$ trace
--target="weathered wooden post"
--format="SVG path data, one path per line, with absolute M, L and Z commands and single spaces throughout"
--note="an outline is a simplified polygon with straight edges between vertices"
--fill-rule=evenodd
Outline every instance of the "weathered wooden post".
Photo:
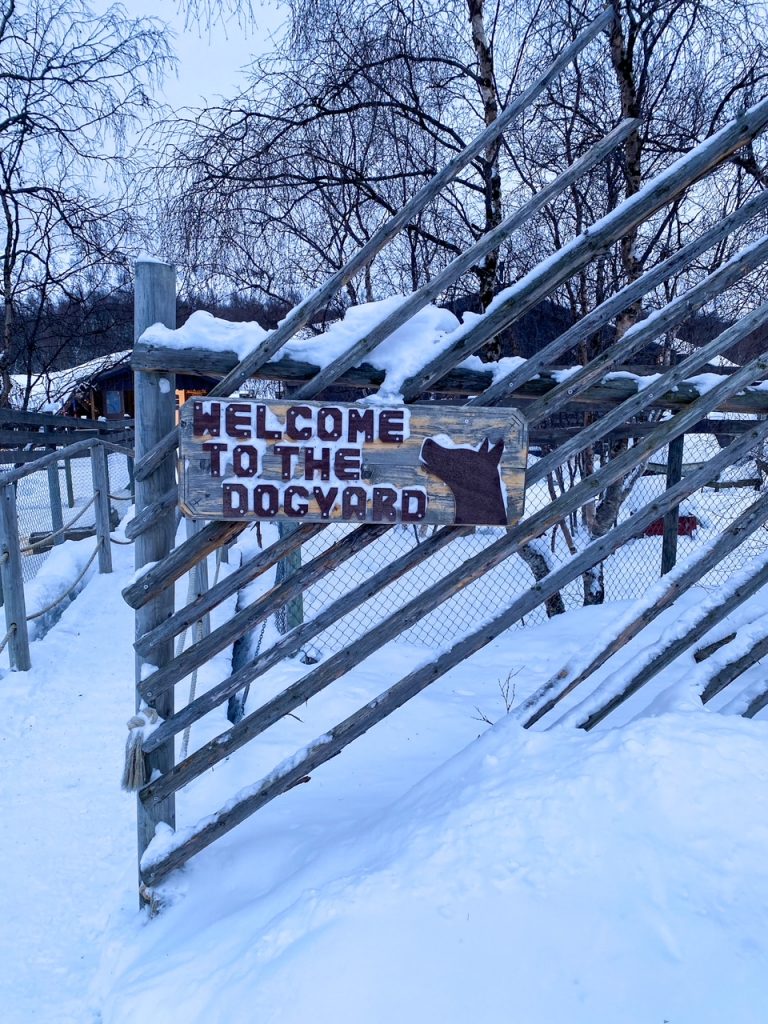
M 98 547 L 99 573 L 112 573 L 112 566 L 109 485 L 106 448 L 99 442 L 95 440 L 90 447 L 95 513 L 95 525 Z
M 69 509 L 74 508 L 75 502 L 71 458 L 64 458 L 65 479 L 67 498 L 67 502 Z
M 662 576 L 669 572 L 676 564 L 678 538 L 679 504 L 667 511 L 663 518 L 663 528 L 661 570 Z M 684 433 L 671 441 L 668 447 L 668 453 L 666 479 L 666 486 L 668 490 L 682 480 L 682 473 L 684 442 L 685 435 Z
M 60 544 L 64 543 L 63 528 L 63 518 L 58 461 L 47 467 L 49 498 L 51 513 L 51 529 L 56 535 L 53 539 L 53 544 Z
M 135 398 L 135 454 L 137 461 L 175 427 L 175 380 L 173 374 L 153 371 L 136 371 L 134 376 Z M 134 341 L 148 328 L 157 322 L 173 329 L 176 325 L 176 271 L 174 266 L 156 261 L 137 261 L 135 269 Z M 165 557 L 174 546 L 175 526 L 175 508 L 159 509 L 150 528 L 139 534 L 135 541 L 135 569 Z M 171 450 L 146 478 L 136 481 L 135 491 L 137 515 L 154 504 L 175 485 L 175 453 Z M 175 828 L 175 797 L 171 795 L 162 799 L 143 802 L 139 796 L 137 809 L 138 853 L 140 859 L 153 837 L 158 823 L 163 822 Z M 168 587 L 136 612 L 136 637 L 141 636 L 168 618 L 174 611 L 173 587 Z M 169 772 L 174 763 L 174 744 L 172 738 L 146 757 L 147 774 Z M 154 706 L 162 719 L 173 715 L 174 697 L 171 689 L 154 700 Z M 158 667 L 173 659 L 173 639 L 153 649 L 152 663 Z M 141 681 L 143 658 L 136 656 L 136 684 Z M 137 710 L 142 702 L 137 690 Z
M 304 622 L 303 608 L 303 596 L 300 594 L 278 610 L 276 617 L 276 624 L 280 633 L 283 635 Z M 277 584 L 290 577 L 301 568 L 301 548 L 299 547 L 278 562 L 276 570 L 275 583 Z M 284 522 L 278 524 L 280 538 L 287 537 L 297 529 L 296 525 Z
M 4 598 L 5 621 L 9 647 L 10 663 L 12 670 L 28 671 L 31 667 L 18 528 L 15 489 L 14 484 L 4 484 L 0 489 L 0 576 Z

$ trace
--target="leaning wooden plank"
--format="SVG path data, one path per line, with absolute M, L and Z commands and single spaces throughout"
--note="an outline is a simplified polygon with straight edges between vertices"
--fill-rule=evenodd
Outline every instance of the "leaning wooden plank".
M 289 790 L 317 768 L 337 755 L 352 742 L 406 703 L 454 665 L 469 655 L 460 649 L 461 643 L 450 652 L 424 668 L 418 668 L 382 693 L 307 747 L 279 765 L 259 783 L 242 791 L 224 808 L 214 815 L 205 819 L 191 831 L 179 836 L 179 843 L 155 858 L 149 852 L 141 862 L 141 875 L 145 885 L 154 886 L 171 871 L 185 862 L 273 799 Z M 489 641 L 476 633 L 473 637 L 480 638 L 482 646 Z
M 139 684 L 139 690 L 146 699 L 150 692 L 156 696 L 166 691 L 198 667 L 204 664 L 215 654 L 226 648 L 327 573 L 333 570 L 377 540 L 392 528 L 387 525 L 363 524 L 328 548 L 236 614 L 200 641 L 182 652 Z
M 722 353 L 768 321 L 768 301 L 719 334 L 716 338 L 693 353 L 676 366 L 669 369 L 656 380 L 641 389 L 621 405 L 613 409 L 556 448 L 530 467 L 526 475 L 527 487 L 544 478 L 568 458 L 604 437 L 606 433 L 651 406 L 656 399 L 671 392 L 689 376 L 693 375 L 715 355 Z M 751 372 L 759 376 L 762 371 L 755 368 L 746 375 L 741 371 L 737 371 L 743 383 L 752 383 Z M 560 408 L 569 400 L 561 394 Z
M 142 859 L 140 867 L 141 878 L 145 886 L 154 886 L 166 876 L 273 799 L 300 783 L 309 773 L 338 754 L 350 743 L 408 699 L 407 695 L 391 708 L 385 693 L 279 766 L 257 785 L 240 791 L 222 810 L 207 818 L 192 830 L 187 829 L 179 835 L 178 844 L 170 848 L 166 845 L 161 855 L 154 859 L 150 849 Z
M 743 642 L 739 643 L 740 638 L 737 632 L 736 643 L 726 651 L 728 656 L 725 664 L 708 673 L 709 678 L 701 693 L 702 704 L 708 703 L 736 679 L 756 664 L 768 654 L 768 619 L 763 615 L 758 622 L 747 627 Z M 755 631 L 760 634 L 755 637 Z
M 175 482 L 172 487 L 164 494 L 159 497 L 157 501 L 141 510 L 134 518 L 130 520 L 125 529 L 125 535 L 129 540 L 133 540 L 142 533 L 151 528 L 158 516 L 167 513 L 169 509 L 175 508 L 178 503 L 178 486 Z
M 742 713 L 743 717 L 748 718 L 753 718 L 768 705 L 768 689 L 764 689 L 763 691 L 751 700 L 746 708 Z
M 469 533 L 473 527 L 446 526 L 390 563 L 382 570 L 326 607 L 312 619 L 304 622 L 282 637 L 273 646 L 226 679 L 209 690 L 159 726 L 145 741 L 144 748 L 147 752 L 156 744 L 181 731 L 283 660 L 299 651 L 309 641 L 412 569 L 458 538 Z
M 439 296 L 473 266 L 478 265 L 487 254 L 499 246 L 557 196 L 605 158 L 639 125 L 640 121 L 629 119 L 622 122 L 579 159 L 494 228 L 485 234 L 472 246 L 453 260 L 436 276 L 401 302 L 399 306 L 364 336 L 325 367 L 296 393 L 295 398 L 311 398 L 320 394 L 349 368 L 362 361 L 364 357 L 425 306 Z
M 619 313 L 665 281 L 687 267 L 700 255 L 720 242 L 739 227 L 766 209 L 768 205 L 768 190 L 765 190 L 668 258 L 644 273 L 636 280 L 618 291 L 510 373 L 497 379 L 488 389 L 468 401 L 468 405 L 484 405 L 497 403 L 531 379 L 539 372 L 554 364 L 560 355 L 576 348 L 608 323 Z
M 596 356 L 586 365 L 563 381 L 543 398 L 526 409 L 527 418 L 534 423 L 548 417 L 591 384 L 595 383 L 619 363 L 675 326 L 688 319 L 707 302 L 720 295 L 764 262 L 768 256 L 768 236 L 764 236 L 756 243 L 749 244 L 706 278 L 674 298 L 665 306 L 631 327 L 622 337 Z
M 472 326 L 459 328 L 451 345 L 403 383 L 402 394 L 408 400 L 425 391 L 450 369 L 477 350 L 500 331 L 533 307 L 597 256 L 723 161 L 733 152 L 755 137 L 768 123 L 768 98 L 752 107 L 654 178 L 635 194 L 624 201 L 619 206 L 495 298 L 485 315 Z
M 528 729 L 535 724 L 636 636 L 684 593 L 701 580 L 706 573 L 740 545 L 743 541 L 768 520 L 768 504 L 762 496 L 747 509 L 716 538 L 674 570 L 665 579 L 657 581 L 644 596 L 635 602 L 616 627 L 616 634 L 603 643 L 599 643 L 579 656 L 576 665 L 568 664 L 549 679 L 515 709 L 514 716 Z
M 217 583 L 149 633 L 137 639 L 134 645 L 136 652 L 148 656 L 155 645 L 179 634 L 206 615 L 214 608 L 252 581 L 297 547 L 305 543 L 325 528 L 319 524 L 306 524 L 292 535 L 281 538 Z
M 202 531 L 173 549 L 165 558 L 154 564 L 122 591 L 123 598 L 133 608 L 141 607 L 164 590 L 172 585 L 201 559 L 222 545 L 232 540 L 244 530 L 247 524 L 240 522 L 218 522 L 207 524 Z
M 768 561 L 753 575 L 745 580 L 743 572 L 738 574 L 729 584 L 707 599 L 687 617 L 686 623 L 691 622 L 690 628 L 679 627 L 681 635 L 677 636 L 656 653 L 650 652 L 638 668 L 635 661 L 632 666 L 635 670 L 628 678 L 619 680 L 619 689 L 602 702 L 600 691 L 590 699 L 591 711 L 576 709 L 567 715 L 564 720 L 587 731 L 591 730 L 684 652 L 701 639 L 712 628 L 724 620 L 728 614 L 768 583 Z M 612 681 L 608 679 L 604 685 L 606 689 L 612 685 Z
M 543 92 L 592 40 L 611 24 L 613 17 L 612 11 L 607 9 L 591 22 L 555 60 L 548 69 L 523 92 L 508 103 L 493 123 L 489 125 L 458 153 L 395 214 L 378 229 L 370 240 L 338 271 L 298 306 L 293 309 L 257 350 L 249 355 L 211 391 L 213 396 L 228 396 L 259 367 L 266 362 L 317 313 L 323 310 L 336 293 L 361 270 L 422 210 L 439 194 L 441 190 L 493 142 Z
M 708 659 L 724 646 L 725 646 L 737 637 L 735 632 L 730 632 L 724 636 L 700 648 L 693 652 L 694 660 L 699 663 Z
M 298 784 L 317 768 L 339 754 L 348 745 L 409 700 L 428 684 L 417 671 L 378 696 L 324 735 L 279 765 L 259 783 L 240 791 L 222 810 L 204 820 L 197 826 L 179 835 L 177 845 L 164 848 L 162 854 L 153 858 L 149 850 L 141 862 L 141 876 L 145 885 L 154 886 L 171 872 L 278 796 L 286 792 Z
M 584 495 L 602 490 L 607 480 L 623 475 L 627 464 L 637 457 L 634 448 L 611 462 L 539 513 L 508 531 L 508 535 L 466 561 L 435 584 L 370 630 L 365 637 L 337 653 L 257 710 L 195 752 L 164 775 L 149 783 L 141 792 L 146 799 L 157 799 L 177 790 L 321 691 L 371 654 L 470 583 L 500 563 L 511 554 L 568 513 L 568 497 L 577 491 L 581 492 L 575 507 L 587 500 Z M 434 663 L 446 670 L 489 642 L 552 594 L 634 536 L 669 507 L 697 489 L 708 472 L 706 468 L 685 478 L 635 515 L 592 544 L 562 568 L 546 577 L 491 623 L 462 641 Z M 711 469 L 723 468 L 768 435 L 768 422 L 764 422 L 717 454 L 711 462 Z M 658 447 L 658 438 L 653 438 L 651 449 Z M 668 425 L 658 428 L 666 435 Z M 641 442 L 636 448 L 641 450 L 646 442 Z
M 150 448 L 146 452 L 135 464 L 134 471 L 134 480 L 140 482 L 148 478 L 162 463 L 165 458 L 178 447 L 179 439 L 178 429 L 174 428 Z M 135 370 L 147 368 L 134 363 Z M 209 358 L 208 362 L 209 368 L 207 372 L 211 372 Z M 169 370 L 176 369 L 172 365 Z

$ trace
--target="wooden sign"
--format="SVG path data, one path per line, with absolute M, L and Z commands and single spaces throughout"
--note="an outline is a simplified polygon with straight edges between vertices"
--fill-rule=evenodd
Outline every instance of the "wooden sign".
M 191 518 L 238 520 L 339 521 L 378 523 L 511 525 L 521 518 L 528 435 L 524 418 L 517 410 L 450 407 L 443 405 L 379 405 L 195 398 L 185 403 L 181 413 L 181 509 Z

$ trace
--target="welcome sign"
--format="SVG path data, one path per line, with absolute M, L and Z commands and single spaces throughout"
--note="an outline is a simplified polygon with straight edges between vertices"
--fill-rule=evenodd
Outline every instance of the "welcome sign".
M 193 399 L 181 411 L 181 474 L 180 501 L 183 514 L 193 518 L 237 520 L 377 523 L 511 525 L 522 515 L 527 441 L 526 421 L 517 410 L 415 405 L 390 406 L 257 400 Z

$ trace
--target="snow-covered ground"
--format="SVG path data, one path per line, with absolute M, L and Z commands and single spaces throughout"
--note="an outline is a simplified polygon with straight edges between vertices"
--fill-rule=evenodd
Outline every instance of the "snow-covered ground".
M 621 1024 L 763 1024 L 768 1000 L 768 813 L 768 723 L 716 713 L 726 699 L 703 711 L 688 689 L 694 662 L 686 655 L 591 735 L 567 727 L 525 733 L 505 712 L 504 683 L 516 704 L 627 611 L 627 601 L 572 612 L 550 623 L 511 632 L 441 680 L 312 776 L 209 848 L 162 886 L 163 912 L 151 922 L 136 907 L 134 800 L 118 790 L 126 722 L 133 709 L 133 617 L 119 593 L 132 574 L 131 547 L 114 547 L 115 574 L 93 577 L 47 635 L 33 643 L 30 673 L 3 673 L 4 711 L 0 745 L 5 839 L 0 846 L 0 986 L 3 1023 L 135 1024 L 139 1022 L 407 1024 L 480 1022 Z M 399 642 L 383 651 L 179 794 L 178 823 L 192 824 L 424 660 L 426 648 Z M 258 682 L 252 703 L 307 671 L 292 661 Z M 223 710 L 192 727 L 193 748 L 225 727 Z M 654 623 L 655 637 L 703 598 L 699 590 Z M 200 687 L 226 675 L 227 654 L 221 654 Z M 620 652 L 627 663 L 650 641 L 647 633 Z M 735 688 L 753 686 L 763 673 L 758 665 Z

